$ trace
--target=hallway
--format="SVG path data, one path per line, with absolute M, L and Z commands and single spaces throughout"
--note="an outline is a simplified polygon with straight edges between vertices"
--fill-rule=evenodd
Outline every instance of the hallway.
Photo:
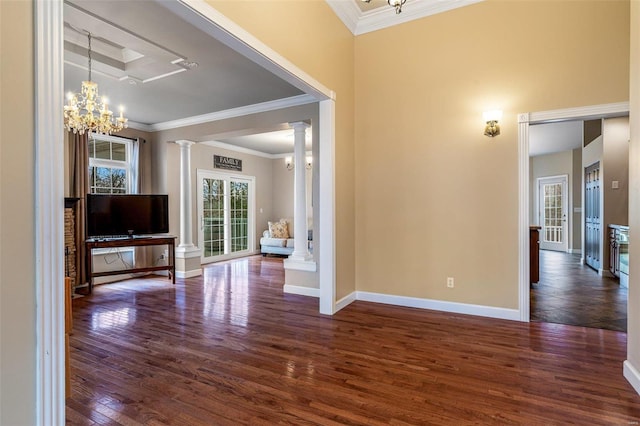
M 554 251 L 540 250 L 540 281 L 530 287 L 530 301 L 531 321 L 555 323 L 613 330 L 626 332 L 627 324 L 627 297 L 628 289 L 620 287 L 618 279 L 599 276 L 594 270 L 580 263 L 580 255 Z

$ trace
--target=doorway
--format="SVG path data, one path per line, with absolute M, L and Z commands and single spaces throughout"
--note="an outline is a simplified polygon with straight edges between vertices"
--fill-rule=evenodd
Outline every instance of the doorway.
M 591 119 L 595 118 L 629 116 L 629 102 L 623 102 L 619 103 L 605 104 L 557 110 L 522 113 L 517 115 L 518 125 L 518 169 L 519 173 L 518 186 L 519 190 L 518 223 L 519 260 L 518 277 L 518 308 L 520 320 L 524 322 L 530 322 L 530 289 L 531 285 L 530 278 L 530 228 L 531 224 L 530 207 L 531 200 L 530 193 L 530 125 L 558 121 Z
M 529 153 L 530 135 L 523 135 L 539 124 L 591 120 L 603 123 L 603 132 L 590 143 L 581 142 L 572 155 L 574 159 L 569 178 L 569 207 L 566 211 L 569 224 L 569 248 L 567 252 L 549 250 L 543 243 L 550 241 L 549 233 L 541 235 L 540 270 L 540 283 L 526 283 L 527 296 L 523 297 L 521 306 L 529 309 L 530 320 L 621 330 L 626 330 L 626 289 L 603 269 L 607 269 L 606 236 L 602 236 L 607 224 L 623 220 L 616 213 L 626 211 L 626 203 L 620 203 L 616 197 L 626 194 L 626 176 L 618 186 L 617 178 L 626 174 L 627 155 L 622 159 L 615 159 L 624 153 L 628 138 L 616 136 L 620 122 L 624 121 L 626 104 L 613 104 L 594 107 L 584 108 L 585 116 L 569 116 L 582 108 L 565 113 L 559 111 L 540 113 L 540 121 L 535 113 L 523 118 L 535 118 L 531 121 L 521 122 L 521 148 L 526 144 Z M 553 176 L 553 173 L 540 174 L 544 167 L 537 168 L 531 158 L 525 166 L 528 176 L 535 180 L 534 191 L 529 200 L 544 206 L 544 192 L 542 202 L 539 198 L 540 186 L 539 177 Z M 592 244 L 594 254 L 589 256 L 599 263 L 597 271 L 587 266 L 586 256 L 590 251 L 586 243 Z M 530 211 L 531 224 L 544 215 L 537 208 Z M 602 178 L 602 160 L 609 171 L 607 184 Z M 603 210 L 605 195 L 610 202 L 607 210 Z M 547 169 L 560 162 L 556 157 L 556 163 L 550 162 L 546 165 Z M 596 233 L 589 238 L 586 234 L 588 229 Z M 558 188 L 550 190 L 552 195 L 557 194 Z M 596 109 L 602 112 L 596 116 L 592 114 Z M 599 245 L 604 245 L 604 256 Z M 551 213 L 552 218 L 558 218 L 557 214 Z M 596 312 L 601 307 L 604 311 Z M 590 219 L 587 226 L 587 215 Z M 582 200 L 576 200 L 581 195 Z

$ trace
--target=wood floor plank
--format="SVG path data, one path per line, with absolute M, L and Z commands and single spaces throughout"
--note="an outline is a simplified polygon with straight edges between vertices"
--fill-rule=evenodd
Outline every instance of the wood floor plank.
M 626 356 L 626 333 L 547 323 L 523 323 L 355 301 L 332 317 L 318 314 L 318 299 L 282 293 L 284 278 L 281 259 L 256 257 L 207 266 L 202 277 L 179 280 L 173 286 L 163 278 L 143 278 L 95 287 L 92 295 L 74 300 L 74 332 L 70 339 L 72 392 L 67 401 L 67 425 L 109 424 L 114 425 L 344 425 L 555 424 L 629 424 L 640 420 L 640 398 L 622 376 L 622 363 Z

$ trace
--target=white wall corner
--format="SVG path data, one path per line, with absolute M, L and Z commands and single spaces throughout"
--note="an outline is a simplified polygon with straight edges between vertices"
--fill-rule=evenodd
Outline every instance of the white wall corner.
M 632 364 L 629 360 L 625 360 L 623 364 L 623 375 L 635 390 L 640 395 L 640 373 Z
M 337 301 L 335 305 L 335 312 L 339 311 L 357 300 L 356 295 L 357 297 L 357 293 L 355 291 Z

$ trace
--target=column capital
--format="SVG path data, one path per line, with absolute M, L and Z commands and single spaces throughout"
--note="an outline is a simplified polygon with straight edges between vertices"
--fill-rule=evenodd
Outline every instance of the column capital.
M 311 126 L 310 124 L 303 121 L 299 121 L 297 122 L 290 122 L 289 125 L 295 129 L 306 129 L 310 127 Z
M 198 142 L 187 140 L 177 140 L 173 143 L 175 143 L 181 146 L 187 146 L 187 147 L 197 143 Z

